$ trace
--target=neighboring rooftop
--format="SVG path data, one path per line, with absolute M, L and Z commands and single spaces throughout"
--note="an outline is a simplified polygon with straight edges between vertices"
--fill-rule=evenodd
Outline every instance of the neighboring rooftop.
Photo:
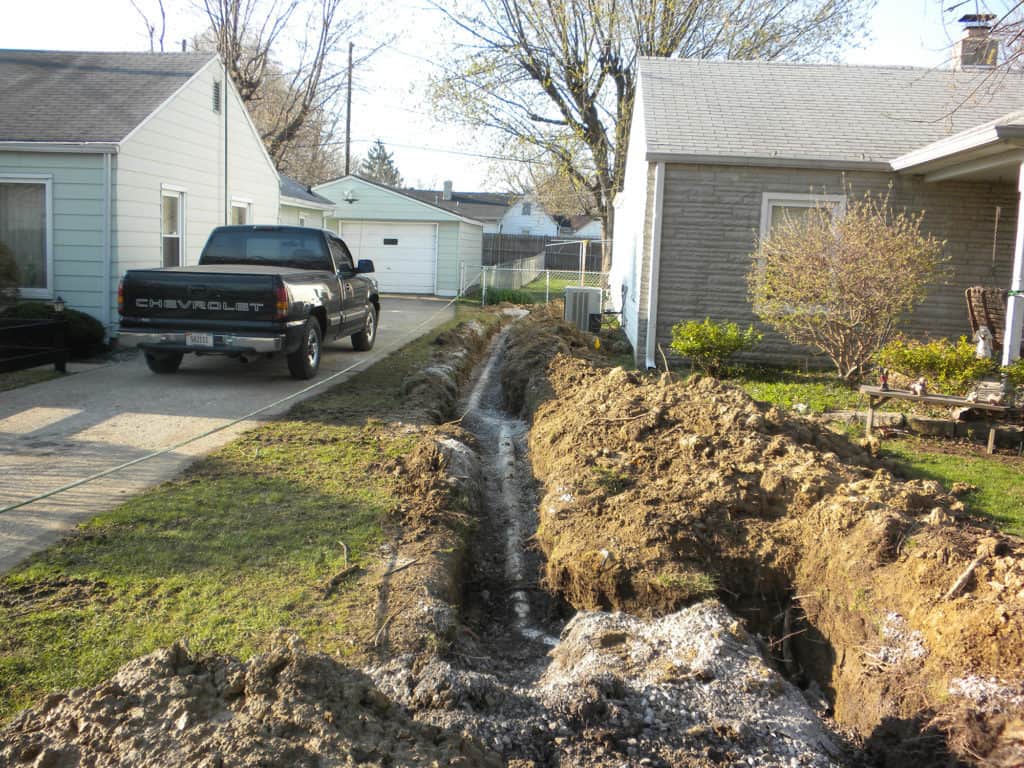
M 986 122 L 1024 106 L 1024 75 L 1003 72 L 993 78 L 991 70 L 948 70 L 745 61 L 646 59 L 640 60 L 640 88 L 643 101 L 649 157 L 730 160 L 750 159 L 772 164 L 787 160 L 882 165 L 915 149 Z
M 0 142 L 119 142 L 216 55 L 209 53 L 105 53 L 48 51 L 0 50 Z
M 312 191 L 310 187 L 289 176 L 279 173 L 279 188 L 281 196 L 303 201 L 314 204 L 318 206 L 325 206 L 334 207 L 335 203 L 329 199 L 318 194 Z
M 501 219 L 509 207 L 517 200 L 518 196 L 510 193 L 462 192 L 452 192 L 450 200 L 445 200 L 443 190 L 429 190 L 408 189 L 399 191 L 406 195 L 457 214 L 482 222 L 495 222 Z

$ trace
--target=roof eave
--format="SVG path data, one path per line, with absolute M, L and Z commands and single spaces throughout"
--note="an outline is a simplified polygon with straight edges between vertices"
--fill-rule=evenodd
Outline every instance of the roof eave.
M 281 193 L 280 200 L 281 204 L 295 207 L 310 208 L 327 211 L 332 211 L 336 208 L 336 204 L 332 202 L 316 202 L 288 196 Z
M 71 153 L 88 154 L 116 154 L 119 150 L 119 144 L 115 142 L 53 142 L 31 141 L 0 141 L 0 151 L 17 152 Z
M 679 153 L 648 152 L 645 158 L 647 162 L 655 163 L 742 166 L 798 168 L 820 170 L 853 170 L 891 172 L 891 166 L 887 161 L 845 160 L 814 158 L 797 158 Z

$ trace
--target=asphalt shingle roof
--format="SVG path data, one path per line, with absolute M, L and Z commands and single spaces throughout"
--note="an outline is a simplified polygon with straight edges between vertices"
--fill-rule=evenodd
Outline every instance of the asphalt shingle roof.
M 399 191 L 406 195 L 465 217 L 484 222 L 497 221 L 501 218 L 518 197 L 511 194 L 481 192 L 479 193 L 453 192 L 451 200 L 443 200 L 443 191 L 433 190 L 408 189 Z
M 777 62 L 644 59 L 640 60 L 640 86 L 643 102 L 649 155 L 885 163 L 912 150 L 1024 107 L 1024 75 L 1003 73 L 986 79 L 982 72 L 892 67 L 799 64 Z
M 0 141 L 81 142 L 116 142 L 121 140 L 215 56 L 209 53 L 109 53 L 0 50 Z
M 333 201 L 314 192 L 308 187 L 292 177 L 283 174 L 279 174 L 279 190 L 281 195 L 292 198 L 323 205 L 336 205 Z

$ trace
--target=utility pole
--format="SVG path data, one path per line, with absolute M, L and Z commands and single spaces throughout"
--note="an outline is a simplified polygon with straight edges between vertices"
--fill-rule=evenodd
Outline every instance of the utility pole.
M 350 41 L 348 50 L 347 93 L 346 122 L 345 155 L 345 175 L 348 176 L 350 172 L 351 124 L 352 83 L 353 63 L 353 49 L 354 45 Z

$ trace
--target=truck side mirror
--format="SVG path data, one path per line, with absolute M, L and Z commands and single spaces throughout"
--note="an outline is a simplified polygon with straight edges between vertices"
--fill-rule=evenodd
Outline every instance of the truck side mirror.
M 371 273 L 375 272 L 373 261 L 369 259 L 359 259 L 356 269 L 356 272 L 360 274 Z

